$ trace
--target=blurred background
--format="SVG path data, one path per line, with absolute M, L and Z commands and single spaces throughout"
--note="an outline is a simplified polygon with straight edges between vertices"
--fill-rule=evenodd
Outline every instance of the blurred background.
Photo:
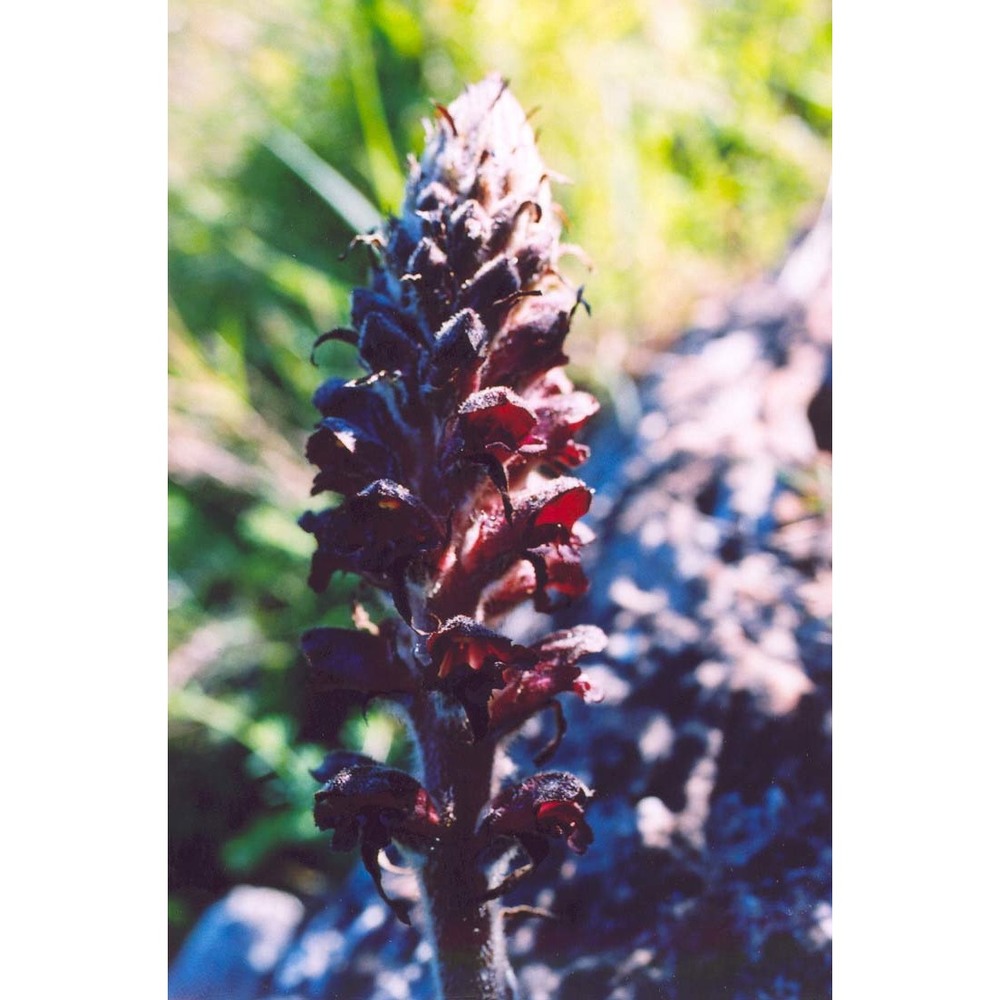
M 365 251 L 345 252 L 353 235 L 400 205 L 407 152 L 419 152 L 433 100 L 451 101 L 466 83 L 498 70 L 533 117 L 546 164 L 570 180 L 555 189 L 569 221 L 563 240 L 582 246 L 593 267 L 578 266 L 594 315 L 577 314 L 569 345 L 574 377 L 606 402 L 603 418 L 627 422 L 628 380 L 641 376 L 645 359 L 749 279 L 777 264 L 791 239 L 815 217 L 829 184 L 831 121 L 830 0 L 281 0 L 170 0 L 169 318 L 169 561 L 169 918 L 171 955 L 204 908 L 237 882 L 276 886 L 308 896 L 327 890 L 355 859 L 330 853 L 311 821 L 312 767 L 327 748 L 341 744 L 393 762 L 407 753 L 395 720 L 346 696 L 310 699 L 296 641 L 306 627 L 350 624 L 358 580 L 342 576 L 320 597 L 305 586 L 311 540 L 295 524 L 310 502 L 311 470 L 301 453 L 314 419 L 310 396 L 323 377 L 358 373 L 350 348 L 327 344 L 314 368 L 308 354 L 317 333 L 348 321 L 350 289 L 365 281 Z M 374 615 L 376 595 L 359 595 Z

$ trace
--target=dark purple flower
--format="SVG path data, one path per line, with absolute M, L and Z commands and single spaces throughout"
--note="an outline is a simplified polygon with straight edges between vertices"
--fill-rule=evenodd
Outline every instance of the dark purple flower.
M 546 371 L 567 364 L 568 358 L 562 350 L 577 303 L 577 297 L 565 289 L 560 291 L 552 291 L 544 297 L 528 299 L 521 303 L 504 333 L 499 337 L 482 371 L 482 385 L 487 386 L 505 384 L 518 388 L 528 385 Z
M 348 494 L 361 490 L 374 479 L 398 477 L 399 470 L 396 458 L 380 439 L 359 426 L 337 417 L 325 417 L 307 442 L 306 457 L 321 470 L 314 479 L 312 493 L 316 494 L 328 490 Z
M 337 751 L 329 755 L 314 773 L 325 782 L 315 796 L 314 814 L 316 825 L 322 830 L 332 832 L 331 845 L 337 851 L 351 850 L 360 843 L 362 860 L 373 879 L 380 895 L 403 923 L 410 924 L 406 903 L 388 898 L 382 886 L 378 855 L 394 839 L 414 849 L 427 848 L 437 835 L 440 819 L 437 809 L 426 790 L 411 776 L 355 753 Z
M 598 701 L 602 697 L 577 664 L 586 655 L 602 651 L 608 642 L 605 633 L 595 626 L 582 625 L 550 634 L 530 648 L 536 661 L 530 669 L 517 672 L 509 671 L 504 674 L 505 685 L 492 698 L 489 704 L 490 730 L 497 732 L 508 732 L 517 728 L 533 715 L 550 704 L 561 693 L 572 692 L 589 701 Z M 555 744 L 547 748 L 546 756 L 550 756 L 558 746 L 558 736 Z
M 506 892 L 531 871 L 548 855 L 551 840 L 564 839 L 574 853 L 583 854 L 593 840 L 593 833 L 584 816 L 585 806 L 593 794 L 579 779 L 565 772 L 542 772 L 508 788 L 494 798 L 482 824 L 483 834 L 491 839 L 502 837 L 513 839 L 523 848 L 529 859 L 529 864 L 511 873 L 487 894 L 487 898 L 495 898 Z
M 537 658 L 532 650 L 512 642 L 509 638 L 466 616 L 455 616 L 427 639 L 427 646 L 436 674 L 435 683 L 444 690 L 451 692 L 464 707 L 476 739 L 485 735 L 489 722 L 488 704 L 491 693 L 504 685 L 506 671 L 521 671 L 533 665 Z
M 317 537 L 317 550 L 313 558 L 310 586 L 318 592 L 326 588 L 333 573 L 338 570 L 358 573 L 366 576 L 373 582 L 390 590 L 403 617 L 409 619 L 409 611 L 405 591 L 405 574 L 415 560 L 423 554 L 442 545 L 444 534 L 440 524 L 424 503 L 403 485 L 381 478 L 373 482 L 347 500 L 342 506 L 318 514 L 306 513 L 300 520 L 299 525 Z
M 538 421 L 537 416 L 523 399 L 507 387 L 500 386 L 478 391 L 467 398 L 458 409 L 458 422 L 464 450 L 471 454 L 487 452 L 502 460 L 512 457 Z

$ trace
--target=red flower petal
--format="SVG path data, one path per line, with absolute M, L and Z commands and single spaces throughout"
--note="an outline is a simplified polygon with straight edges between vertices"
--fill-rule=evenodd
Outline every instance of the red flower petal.
M 475 740 L 485 737 L 489 727 L 489 701 L 494 691 L 503 687 L 507 676 L 529 668 L 538 658 L 531 650 L 515 643 L 507 637 L 466 616 L 455 616 L 427 640 L 427 648 L 436 672 L 435 686 L 452 694 L 464 708 Z
M 537 659 L 526 647 L 516 644 L 506 636 L 467 616 L 455 616 L 427 639 L 427 648 L 438 668 L 439 676 L 444 677 L 456 664 L 465 663 L 477 672 L 487 661 L 492 660 L 506 665 L 515 664 L 529 665 Z
M 579 480 L 568 477 L 560 477 L 551 481 L 540 489 L 514 501 L 515 518 L 523 518 L 529 526 L 529 539 L 527 547 L 561 538 L 566 538 L 576 521 L 589 511 L 593 492 Z M 556 532 L 542 530 L 548 527 L 560 529 Z
M 544 801 L 535 810 L 536 825 L 540 831 L 554 837 L 564 836 L 574 829 L 584 815 L 584 811 L 580 805 L 575 802 L 557 801 Z
M 538 661 L 532 669 L 505 678 L 507 683 L 491 700 L 489 706 L 491 730 L 501 733 L 512 731 L 551 702 L 557 695 L 571 691 L 584 698 L 591 694 L 591 686 L 576 664 L 583 656 L 603 650 L 608 642 L 605 633 L 593 626 L 585 625 L 553 633 L 536 643 L 531 649 Z
M 494 443 L 502 444 L 513 451 L 538 421 L 535 413 L 521 397 L 507 387 L 495 387 L 474 393 L 465 400 L 459 409 L 459 425 L 466 442 L 466 449 L 474 451 L 484 450 Z
M 542 639 L 532 647 L 542 664 L 546 666 L 572 666 L 585 655 L 601 652 L 606 648 L 608 640 L 602 629 L 592 625 L 579 625 L 568 629 L 555 632 Z
M 517 587 L 523 589 L 523 597 L 533 593 L 538 610 L 553 610 L 547 591 L 549 587 L 570 598 L 583 592 L 587 585 L 576 550 L 585 542 L 587 529 L 575 520 L 589 508 L 592 494 L 578 479 L 560 476 L 534 491 L 522 491 L 513 497 L 512 516 L 508 522 L 499 508 L 481 513 L 466 531 L 463 547 L 451 561 L 434 596 L 436 613 L 443 616 L 470 608 L 468 600 L 471 595 L 483 595 L 490 583 L 502 579 L 522 559 L 528 560 L 535 568 L 535 583 L 532 587 L 519 569 L 509 579 L 510 588 L 501 588 L 492 595 L 500 601 L 499 607 L 513 605 Z
M 550 838 L 570 837 L 579 830 L 589 831 L 584 815 L 584 807 L 593 793 L 574 776 L 565 772 L 543 772 L 505 789 L 493 801 L 483 824 L 491 833 L 512 836 L 540 834 Z M 577 847 L 587 837 L 576 837 Z

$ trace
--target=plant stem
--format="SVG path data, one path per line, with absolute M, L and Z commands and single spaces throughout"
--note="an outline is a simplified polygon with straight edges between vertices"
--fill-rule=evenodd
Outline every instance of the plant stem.
M 481 845 L 475 837 L 476 821 L 483 807 L 494 793 L 494 761 L 496 750 L 492 740 L 471 744 L 458 738 L 458 731 L 442 725 L 440 709 L 431 693 L 418 695 L 410 712 L 423 757 L 425 785 L 445 807 L 447 817 L 438 843 L 430 850 L 421 871 L 428 922 L 426 933 L 436 952 L 440 994 L 443 1000 L 509 1000 L 513 995 L 509 982 L 510 971 L 498 901 L 480 902 L 487 889 L 487 880 L 477 855 Z

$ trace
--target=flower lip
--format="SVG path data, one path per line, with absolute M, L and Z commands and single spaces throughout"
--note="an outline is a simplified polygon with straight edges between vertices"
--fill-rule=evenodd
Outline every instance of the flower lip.
M 441 534 L 433 515 L 424 503 L 406 487 L 394 481 L 383 478 L 372 482 L 351 499 L 350 506 L 353 513 L 376 524 L 382 538 L 400 541 L 406 539 L 416 548 L 441 540 Z
M 440 678 L 447 677 L 455 667 L 464 663 L 477 673 L 490 663 L 528 667 L 538 659 L 529 649 L 515 643 L 506 636 L 467 616 L 459 615 L 450 619 L 437 631 L 428 638 L 427 646 Z
M 545 801 L 536 807 L 535 814 L 536 825 L 541 832 L 553 837 L 561 837 L 566 836 L 578 825 L 584 814 L 583 808 L 575 801 Z
M 573 803 L 583 807 L 595 794 L 575 776 L 566 772 L 541 772 L 505 789 L 494 800 L 486 821 L 497 831 L 507 830 L 512 831 L 523 829 L 530 823 L 532 830 L 538 817 L 538 810 L 548 803 Z
M 486 618 L 493 618 L 504 614 L 526 599 L 532 598 L 537 611 L 548 613 L 586 593 L 589 584 L 581 563 L 579 550 L 584 542 L 581 531 L 582 523 L 578 521 L 566 544 L 545 544 L 526 550 L 523 559 L 515 564 L 502 576 L 486 587 L 481 603 Z
M 510 451 L 514 451 L 539 420 L 537 415 L 525 401 L 509 387 L 499 386 L 479 391 L 468 397 L 458 409 L 459 423 L 468 449 L 488 450 L 491 445 L 500 444 Z
M 489 706 L 490 730 L 499 733 L 512 731 L 541 709 L 554 704 L 557 695 L 571 691 L 590 703 L 601 699 L 577 664 L 583 656 L 604 650 L 608 637 L 596 626 L 583 625 L 550 634 L 530 648 L 538 659 L 533 668 L 516 675 L 511 672 L 505 674 L 503 687 L 492 699 Z M 544 758 L 552 755 L 559 744 L 564 727 L 560 727 L 554 741 L 543 753 Z
M 538 656 L 531 650 L 515 643 L 507 637 L 466 616 L 455 616 L 427 639 L 427 648 L 436 674 L 430 685 L 452 693 L 464 709 L 475 740 L 483 739 L 489 728 L 489 703 L 494 691 L 504 687 L 507 674 L 528 670 L 535 662 Z
M 579 561 L 576 552 L 582 542 L 581 526 L 576 520 L 589 509 L 593 492 L 579 480 L 569 476 L 548 481 L 538 489 L 522 489 L 509 500 L 511 512 L 505 519 L 498 511 L 481 514 L 438 592 L 443 607 L 461 609 L 463 596 L 459 591 L 474 585 L 481 594 L 491 582 L 503 579 L 520 560 L 528 560 L 535 568 L 537 585 L 526 590 L 523 577 L 507 579 L 511 585 L 500 600 L 514 599 L 519 591 L 535 595 L 536 606 L 541 610 L 549 610 L 548 596 L 543 591 L 549 586 L 548 563 L 559 572 L 559 589 L 567 596 L 582 592 L 586 583 L 581 569 L 577 572 L 568 565 Z M 559 562 L 567 562 L 566 572 L 558 567 Z
M 482 824 L 483 831 L 487 836 L 512 838 L 519 841 L 531 859 L 530 865 L 504 880 L 490 895 L 499 895 L 548 855 L 548 840 L 563 839 L 574 853 L 584 853 L 593 840 L 593 833 L 584 816 L 584 808 L 594 794 L 578 778 L 566 772 L 542 772 L 505 789 L 494 798 Z
M 547 525 L 561 525 L 570 529 L 580 517 L 587 513 L 591 505 L 592 491 L 585 486 L 580 484 L 572 486 L 548 499 L 533 518 L 533 526 L 537 528 Z
M 424 503 L 407 488 L 391 480 L 381 479 L 370 484 L 340 506 L 318 513 L 306 512 L 299 520 L 300 526 L 318 539 L 309 579 L 309 586 L 318 593 L 324 591 L 334 572 L 341 570 L 365 575 L 379 586 L 389 589 L 401 617 L 409 621 L 411 616 L 407 599 L 404 576 L 408 568 L 425 553 L 446 542 L 444 530 Z
M 539 489 L 520 493 L 514 500 L 514 521 L 524 533 L 524 549 L 531 549 L 546 543 L 569 543 L 576 520 L 588 513 L 594 493 L 579 480 L 571 477 L 564 476 L 551 480 Z
M 572 468 L 581 464 L 589 457 L 589 448 L 573 440 L 572 436 L 593 416 L 600 410 L 597 399 L 587 392 L 567 390 L 545 393 L 546 389 L 560 386 L 553 380 L 539 387 L 539 391 L 531 393 L 531 403 L 538 417 L 538 422 L 533 434 L 538 443 L 522 450 L 557 467 Z

